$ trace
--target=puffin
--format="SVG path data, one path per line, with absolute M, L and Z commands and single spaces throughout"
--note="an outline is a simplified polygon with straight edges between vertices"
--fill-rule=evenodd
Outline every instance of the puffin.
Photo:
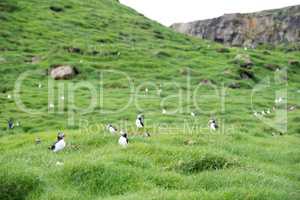
M 14 127 L 14 123 L 12 119 L 9 119 L 8 122 L 8 127 L 9 129 L 13 129 Z
M 118 142 L 119 142 L 119 146 L 120 145 L 123 147 L 127 147 L 128 144 L 128 140 L 127 133 L 126 133 L 122 131 L 121 130 L 121 135 Z
M 35 144 L 38 144 L 36 145 L 41 144 L 41 139 L 39 137 L 35 139 Z
M 209 121 L 209 124 L 210 130 L 216 131 L 214 130 L 218 129 L 218 126 L 216 120 L 213 119 Z
M 136 123 L 137 128 L 143 128 L 144 126 L 144 116 L 140 114 L 137 116 Z
M 114 134 L 118 131 L 117 130 L 116 128 L 111 125 L 113 124 L 108 124 L 107 126 L 107 130 L 112 134 Z
M 282 97 L 278 97 L 280 98 L 275 99 L 275 104 L 279 104 L 283 102 L 283 98 Z
M 50 147 L 50 150 L 54 151 L 52 152 L 57 152 L 63 150 L 65 148 L 66 144 L 64 140 L 65 135 L 63 134 L 65 133 L 59 132 L 57 137 L 57 141 Z
M 145 132 L 143 136 L 146 137 L 151 137 L 150 133 L 149 132 Z

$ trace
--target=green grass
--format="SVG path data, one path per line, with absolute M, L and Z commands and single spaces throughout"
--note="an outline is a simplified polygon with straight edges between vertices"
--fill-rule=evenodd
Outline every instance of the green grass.
M 13 136 L 4 137 L 1 141 L 1 175 L 1 188 L 6 189 L 9 193 L 1 193 L 3 199 L 52 199 L 56 198 L 77 199 L 87 198 L 92 199 L 133 199 L 139 197 L 146 199 L 201 199 L 299 199 L 299 141 L 291 136 L 260 138 L 241 134 L 237 135 L 207 134 L 201 133 L 190 135 L 181 134 L 177 135 L 154 135 L 147 139 L 137 136 L 130 139 L 130 146 L 126 149 L 120 148 L 117 143 L 117 137 L 110 136 L 102 132 L 98 133 L 67 132 L 67 141 L 78 148 L 74 149 L 71 145 L 64 151 L 55 155 L 47 150 L 54 137 L 49 134 L 39 134 L 43 142 L 39 145 L 34 144 L 35 135 L 21 134 L 17 137 Z M 187 144 L 187 140 L 195 141 L 193 145 Z M 62 161 L 62 166 L 55 164 Z
M 114 0 L 90 0 L 82 2 L 77 0 L 28 1 L 2 0 L 0 4 L 0 137 L 0 199 L 30 199 L 34 200 L 63 199 L 257 199 L 299 199 L 300 194 L 299 109 L 299 80 L 300 66 L 288 64 L 290 60 L 300 61 L 300 50 L 286 52 L 284 47 L 251 49 L 247 51 L 241 48 L 225 48 L 219 44 L 182 35 L 148 19 Z M 283 134 L 254 117 L 253 112 L 274 107 L 275 93 L 282 89 L 287 89 L 288 106 L 296 106 L 295 110 L 288 112 L 288 131 Z M 72 80 L 53 81 L 53 91 L 47 89 L 49 84 L 46 72 L 54 64 L 71 64 L 81 73 Z M 109 136 L 103 128 L 109 123 L 128 130 L 130 142 L 128 149 L 121 149 L 117 144 L 118 136 Z M 251 71 L 256 78 L 246 80 L 240 78 L 241 68 L 233 61 L 237 54 L 248 54 L 254 62 Z M 99 92 L 97 102 L 92 112 L 84 113 L 80 109 L 89 106 L 91 94 L 86 88 L 79 88 L 75 91 L 73 104 L 71 89 L 86 81 Z M 58 129 L 66 133 L 67 149 L 55 155 L 47 149 L 55 139 Z M 17 94 L 27 109 L 32 109 L 35 113 L 24 112 L 16 103 L 16 98 L 8 99 L 7 95 L 14 95 L 16 79 L 26 71 L 30 71 Z M 136 115 L 141 112 L 146 116 L 146 127 L 153 137 L 143 139 L 133 125 Z M 267 63 L 287 69 L 288 86 L 277 84 L 274 79 L 275 72 L 266 67 Z M 217 118 L 221 128 L 219 132 L 211 133 L 206 126 L 211 117 Z M 251 95 L 257 84 L 269 77 L 270 81 L 269 87 L 255 93 L 252 104 Z M 22 125 L 12 130 L 7 130 L 7 121 L 11 117 Z M 52 92 L 55 109 L 48 111 L 48 95 Z M 133 87 L 129 87 L 127 78 L 121 74 L 112 73 L 105 70 L 125 73 L 130 79 Z M 211 81 L 217 89 L 217 94 L 210 85 L 198 84 Z M 239 90 L 228 88 L 231 83 L 240 84 Z M 35 137 L 42 137 L 41 145 L 34 145 Z M 172 114 L 162 115 L 162 108 L 170 112 L 178 110 Z M 127 104 L 132 96 L 132 100 L 122 112 L 116 112 Z M 80 48 L 78 52 L 69 52 L 69 48 Z M 38 57 L 39 62 L 31 63 L 32 57 Z M 196 112 L 196 118 L 191 117 L 190 112 Z M 161 86 L 161 95 L 156 94 Z M 60 96 L 65 96 L 65 101 L 60 100 Z M 275 119 L 273 113 L 268 119 Z M 145 88 L 150 92 L 145 96 Z M 175 96 L 181 94 L 182 100 Z M 37 87 L 42 82 L 42 88 Z M 62 166 L 55 164 L 61 162 Z

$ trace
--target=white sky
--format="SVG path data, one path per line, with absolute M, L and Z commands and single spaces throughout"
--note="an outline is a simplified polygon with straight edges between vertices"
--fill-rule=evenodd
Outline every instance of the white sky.
M 252 12 L 283 7 L 300 4 L 300 0 L 204 0 L 147 0 L 120 0 L 120 2 L 128 6 L 133 8 L 146 16 L 163 24 L 168 26 L 176 22 L 186 22 L 203 19 L 207 19 L 217 17 L 222 15 L 226 13 L 234 13 L 239 12 L 243 13 L 248 12 Z

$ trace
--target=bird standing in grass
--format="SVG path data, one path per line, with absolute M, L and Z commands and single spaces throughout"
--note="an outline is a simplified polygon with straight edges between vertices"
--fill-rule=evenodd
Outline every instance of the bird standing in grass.
M 41 143 L 41 139 L 39 137 L 35 139 L 35 144 L 40 144 Z
M 14 124 L 13 119 L 9 119 L 8 122 L 8 127 L 9 129 L 13 129 L 14 128 Z
M 149 89 L 147 88 L 145 88 L 145 96 L 148 95 Z
M 111 125 L 113 124 L 108 124 L 107 126 L 107 130 L 112 134 L 114 134 L 118 131 L 117 130 L 116 128 Z
M 66 144 L 64 140 L 65 135 L 64 134 L 60 132 L 59 134 L 58 132 L 57 140 L 50 148 L 53 152 L 57 152 L 63 150 L 65 148 Z
M 119 142 L 119 146 L 120 145 L 123 147 L 127 147 L 128 144 L 128 140 L 127 133 L 126 133 L 122 131 L 121 130 L 121 135 L 118 142 Z
M 280 98 L 275 99 L 275 104 L 279 104 L 283 102 L 283 98 L 282 97 L 278 97 Z
M 136 121 L 136 125 L 138 129 L 144 128 L 144 116 L 141 114 L 140 113 L 137 117 Z
M 216 120 L 213 119 L 209 121 L 209 126 L 210 130 L 213 130 L 214 131 L 218 129 L 218 126 Z
M 151 137 L 150 133 L 146 131 L 144 134 L 144 137 Z

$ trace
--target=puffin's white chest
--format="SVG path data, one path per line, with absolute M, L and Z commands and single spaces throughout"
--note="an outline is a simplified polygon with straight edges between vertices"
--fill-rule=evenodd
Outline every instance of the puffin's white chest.
M 210 129 L 212 130 L 216 130 L 216 124 L 214 123 L 210 123 Z
M 57 152 L 63 150 L 65 148 L 66 144 L 63 138 L 62 140 L 58 141 L 55 145 L 54 150 L 53 148 L 53 152 Z
M 126 138 L 122 136 L 119 138 L 119 144 L 124 147 L 126 147 L 128 145 L 128 141 L 127 138 Z

